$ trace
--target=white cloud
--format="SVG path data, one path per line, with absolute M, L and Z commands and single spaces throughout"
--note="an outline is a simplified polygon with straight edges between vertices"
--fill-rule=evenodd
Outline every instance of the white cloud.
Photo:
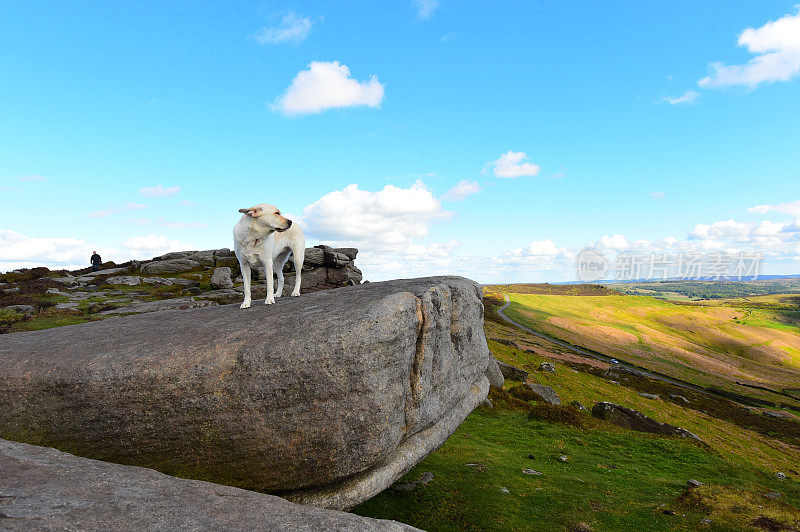
M 754 88 L 759 84 L 765 82 L 787 81 L 797 76 L 800 72 L 800 11 L 767 23 L 759 28 L 747 28 L 739 35 L 738 45 L 744 47 L 754 56 L 747 64 L 726 66 L 719 62 L 710 64 L 711 74 L 697 82 L 700 87 L 717 87 L 743 85 Z
M 24 176 L 20 178 L 21 183 L 22 182 L 41 182 L 49 180 L 48 178 L 37 174 L 31 174 L 33 175 Z
M 415 239 L 427 236 L 432 222 L 450 218 L 450 213 L 442 209 L 441 203 L 420 180 L 406 189 L 389 185 L 376 192 L 360 190 L 357 184 L 352 184 L 339 191 L 330 192 L 304 209 L 301 217 L 308 234 L 320 240 L 342 244 L 359 243 L 374 249 L 399 249 L 412 243 Z
M 312 27 L 313 23 L 310 18 L 298 16 L 293 12 L 289 12 L 276 27 L 264 27 L 255 37 L 258 42 L 264 44 L 268 43 L 275 44 L 287 42 L 297 43 L 306 39 Z
M 163 197 L 172 196 L 180 192 L 181 188 L 177 186 L 169 187 L 164 187 L 161 183 L 153 187 L 144 187 L 139 189 L 140 194 L 145 197 Z
M 672 97 L 666 97 L 659 100 L 659 103 L 668 103 L 672 105 L 691 103 L 695 102 L 699 94 L 697 91 L 687 90 L 683 95 Z
M 748 212 L 764 214 L 772 211 L 800 217 L 800 200 L 793 202 L 788 202 L 776 204 L 766 204 L 749 207 Z
M 487 168 L 493 167 L 494 175 L 501 178 L 515 178 L 523 176 L 535 176 L 540 172 L 541 168 L 537 165 L 528 161 L 528 156 L 523 152 L 508 151 L 500 156 L 497 160 L 487 163 Z
M 432 17 L 436 10 L 440 6 L 438 0 L 413 0 L 414 5 L 416 6 L 417 11 L 417 15 L 421 20 L 426 20 Z
M 309 64 L 308 69 L 298 73 L 282 96 L 277 99 L 271 108 L 287 115 L 318 113 L 327 109 L 361 106 L 376 108 L 380 106 L 384 96 L 384 87 L 373 74 L 367 81 L 359 81 L 350 77 L 350 69 L 337 61 L 327 62 L 316 61 Z
M 710 225 L 702 224 L 697 224 L 693 230 L 689 233 L 690 238 L 703 240 L 724 239 L 740 242 L 747 241 L 752 227 L 748 224 L 734 221 L 732 218 L 728 220 L 715 222 Z
M 664 192 L 651 192 L 647 194 L 649 195 L 655 199 L 660 199 L 664 198 L 665 194 Z
M 147 208 L 147 205 L 132 202 L 128 202 L 120 206 L 113 206 L 95 211 L 89 214 L 90 217 L 108 217 L 114 214 L 131 211 L 138 211 Z
M 443 197 L 443 200 L 448 201 L 461 201 L 470 195 L 475 194 L 481 191 L 480 185 L 476 182 L 466 179 L 460 181 L 453 187 L 447 191 Z
M 596 243 L 596 247 L 606 250 L 615 250 L 615 251 L 627 249 L 631 246 L 626 237 L 620 234 L 616 234 L 612 236 L 605 235 Z

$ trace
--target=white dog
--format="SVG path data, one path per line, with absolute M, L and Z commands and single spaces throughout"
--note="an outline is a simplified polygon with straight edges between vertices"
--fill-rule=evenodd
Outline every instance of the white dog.
M 281 297 L 284 286 L 283 268 L 291 253 L 296 274 L 294 288 L 290 296 L 296 297 L 300 295 L 301 276 L 305 247 L 305 237 L 299 226 L 283 216 L 277 208 L 268 204 L 260 204 L 248 209 L 242 209 L 238 211 L 244 214 L 234 228 L 234 251 L 239 262 L 244 284 L 244 300 L 240 308 L 249 308 L 251 304 L 251 268 L 264 264 L 267 284 L 267 295 L 264 304 L 273 304 L 276 297 Z M 273 294 L 273 271 L 277 273 L 278 283 L 277 288 Z

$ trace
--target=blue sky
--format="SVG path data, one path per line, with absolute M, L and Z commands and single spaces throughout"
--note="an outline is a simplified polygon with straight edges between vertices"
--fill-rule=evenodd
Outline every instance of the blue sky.
M 386 2 L 190 3 L 0 2 L 0 271 L 39 263 L 54 267 L 83 264 L 95 248 L 107 259 L 146 258 L 168 250 L 232 247 L 231 232 L 239 208 L 266 201 L 293 215 L 306 229 L 308 241 L 360 247 L 359 263 L 369 280 L 455 272 L 483 281 L 572 281 L 576 253 L 588 245 L 609 254 L 627 251 L 746 250 L 764 253 L 764 273 L 800 273 L 800 16 L 794 2 L 465 2 L 427 0 Z

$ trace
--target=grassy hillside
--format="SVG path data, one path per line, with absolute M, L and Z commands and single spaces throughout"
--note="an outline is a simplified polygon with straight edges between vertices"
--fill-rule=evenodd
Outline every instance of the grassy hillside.
M 650 435 L 618 428 L 568 406 L 556 407 L 528 401 L 518 382 L 507 381 L 503 391 L 492 391 L 493 408 L 479 407 L 443 446 L 416 466 L 399 484 L 417 481 L 426 471 L 434 474 L 433 480 L 408 491 L 389 489 L 354 510 L 361 515 L 394 519 L 428 530 L 758 530 L 800 530 L 800 476 L 797 471 L 800 448 L 771 434 L 762 426 L 746 429 L 731 412 L 761 417 L 727 400 L 668 388 L 668 384 L 646 380 L 614 380 L 604 375 L 609 365 L 575 356 L 565 349 L 503 323 L 494 313 L 497 301 L 487 300 L 485 328 L 490 349 L 496 358 L 530 371 L 528 381 L 553 386 L 566 406 L 574 400 L 590 408 L 597 401 L 609 401 L 631 407 L 657 419 L 683 427 L 702 437 L 703 443 Z M 685 394 L 689 403 L 648 399 L 638 394 L 643 391 Z M 788 434 L 796 434 L 800 443 L 800 424 L 782 419 Z M 555 374 L 535 371 L 543 360 L 555 363 Z M 705 483 L 692 491 L 685 487 L 689 478 Z M 542 475 L 527 475 L 523 469 L 534 469 Z M 787 474 L 785 481 L 775 478 L 778 471 Z
M 688 300 L 745 297 L 781 293 L 800 293 L 800 278 L 796 277 L 791 278 L 736 281 L 708 281 L 686 280 L 671 280 L 627 283 L 611 283 L 605 286 L 616 291 L 632 295 L 643 295 L 676 300 Z
M 795 295 L 775 295 L 749 299 L 716 300 L 707 304 L 681 304 L 645 296 L 606 295 L 570 296 L 507 292 L 512 302 L 506 313 L 509 317 L 534 329 L 567 342 L 611 356 L 630 363 L 702 386 L 710 386 L 778 403 L 800 405 L 800 397 L 795 399 L 763 390 L 752 386 L 783 392 L 796 387 L 800 379 L 800 312 L 791 310 Z

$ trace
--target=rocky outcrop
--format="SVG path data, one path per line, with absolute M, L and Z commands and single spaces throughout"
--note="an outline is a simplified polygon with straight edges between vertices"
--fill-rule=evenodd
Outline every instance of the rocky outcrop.
M 552 387 L 535 383 L 524 383 L 524 386 L 537 395 L 541 401 L 554 405 L 560 405 L 561 401 L 556 391 Z
M 372 519 L 342 512 L 295 504 L 278 497 L 206 482 L 170 477 L 150 469 L 114 464 L 78 457 L 52 449 L 0 440 L 0 528 L 5 531 L 66 530 L 159 530 L 182 531 L 210 530 L 253 531 L 298 531 L 313 532 L 325 530 L 372 531 L 412 531 L 417 529 L 397 522 Z
M 659 422 L 635 410 L 612 403 L 606 402 L 598 402 L 593 407 L 591 411 L 593 417 L 607 421 L 628 429 L 656 434 L 667 435 L 674 435 L 686 438 L 694 439 L 700 441 L 699 437 L 687 430 L 665 423 Z
M 231 278 L 231 268 L 224 266 L 215 268 L 210 281 L 212 288 L 219 289 L 228 289 L 233 288 L 234 284 Z
M 522 369 L 512 365 L 503 362 L 497 359 L 496 362 L 505 379 L 516 380 L 525 382 L 528 376 L 528 372 Z
M 281 494 L 291 500 L 332 508 L 349 508 L 382 491 L 444 442 L 470 412 L 487 397 L 489 356 L 482 325 L 481 289 L 476 283 L 459 277 L 437 277 L 368 284 L 280 299 L 273 306 L 257 305 L 243 311 L 233 304 L 178 312 L 158 312 L 41 331 L 3 335 L 0 344 L 0 438 L 48 446 L 92 458 L 156 469 L 164 473 Z

